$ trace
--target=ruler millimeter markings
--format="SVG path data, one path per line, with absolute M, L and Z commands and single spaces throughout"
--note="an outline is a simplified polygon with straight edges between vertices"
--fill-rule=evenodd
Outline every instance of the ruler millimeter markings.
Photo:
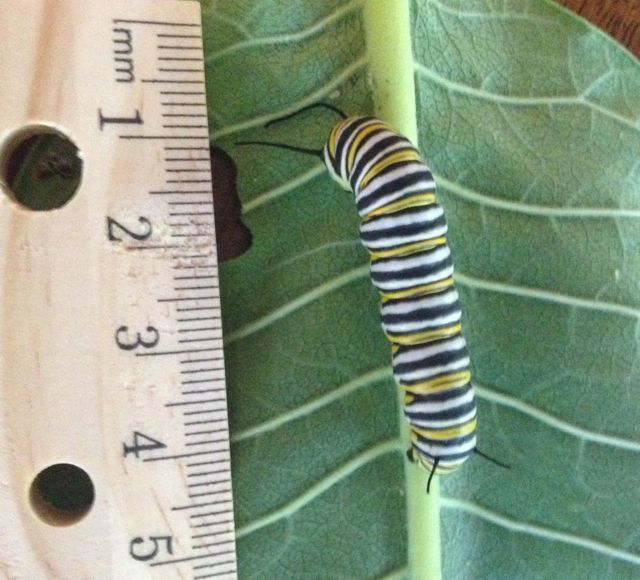
M 229 437 L 212 194 L 200 10 L 199 3 L 180 0 L 114 0 L 102 3 L 79 0 L 28 0 L 19 11 L 4 11 L 0 18 L 0 83 L 6 96 L 0 102 L 0 295 L 0 479 L 5 485 L 0 491 L 0 560 L 9 578 L 237 578 Z M 31 137 L 56 136 L 76 146 L 83 173 L 71 198 L 45 208 L 43 199 L 32 204 L 16 192 L 23 173 L 14 171 L 16 157 Z M 34 164 L 39 180 L 50 189 L 70 176 L 64 157 L 49 152 L 46 160 Z

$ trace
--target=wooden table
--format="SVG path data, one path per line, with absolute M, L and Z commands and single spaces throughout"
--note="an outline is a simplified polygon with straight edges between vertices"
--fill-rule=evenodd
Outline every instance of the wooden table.
M 636 57 L 640 57 L 640 0 L 558 0 L 559 3 L 579 14 L 602 29 L 628 48 Z

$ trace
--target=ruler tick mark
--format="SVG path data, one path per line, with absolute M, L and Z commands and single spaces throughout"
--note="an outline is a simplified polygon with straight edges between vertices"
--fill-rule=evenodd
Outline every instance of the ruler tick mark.
M 214 517 L 221 514 L 226 514 L 228 511 L 228 509 L 224 508 L 222 510 L 214 511 L 209 511 L 204 513 L 198 514 L 190 514 L 190 518 L 210 517 Z
M 214 233 L 210 231 L 205 233 L 189 233 L 175 234 L 171 234 L 171 237 L 182 238 L 189 238 L 208 237 L 212 237 Z M 216 288 L 219 286 L 213 286 L 210 288 Z M 195 224 L 188 224 L 189 226 L 193 226 Z M 180 289 L 175 289 L 178 290 Z
M 187 477 L 202 477 L 223 473 L 227 474 L 230 473 L 230 472 L 228 468 L 222 468 L 222 469 L 206 471 L 207 472 L 200 472 L 189 474 L 188 473 Z
M 200 162 L 210 162 L 210 158 L 208 157 L 195 158 L 191 157 L 175 157 L 173 158 L 165 158 L 165 162 L 177 162 L 181 161 Z M 198 193 L 212 193 L 208 191 L 201 191 Z
M 202 389 L 201 390 L 185 391 L 181 392 L 180 394 L 184 396 L 195 395 L 200 395 L 204 393 L 209 393 L 224 392 L 224 387 L 218 387 L 220 388 Z
M 200 381 L 181 381 L 183 386 L 187 385 L 204 384 L 210 383 L 213 384 L 223 382 L 222 378 L 218 378 L 216 379 L 204 379 Z M 213 371 L 209 372 L 217 372 L 221 373 L 224 369 L 220 368 Z M 203 390 L 199 392 L 203 392 L 207 389 L 203 389 Z
M 224 535 L 226 535 L 230 533 L 227 529 L 219 532 L 212 532 L 201 534 L 192 535 L 191 537 L 192 539 L 196 539 L 208 537 L 214 537 Z
M 188 359 L 179 361 L 182 364 L 191 364 L 210 363 L 214 363 L 214 360 L 223 361 L 223 356 L 219 356 L 219 352 L 215 352 L 213 355 L 209 355 L 209 357 L 205 359 Z M 210 350 L 209 348 L 204 350 Z
M 196 57 L 158 57 L 159 62 L 160 61 L 175 61 L 182 62 L 180 61 L 189 62 L 204 62 L 204 59 Z
M 200 425 L 207 424 L 216 423 L 219 421 L 213 420 L 202 420 L 204 421 L 199 421 L 185 422 L 184 425 L 185 427 L 195 425 Z M 209 464 L 209 462 L 204 462 L 206 463 L 188 464 L 189 467 L 194 466 L 200 465 Z
M 219 296 L 195 296 L 197 297 L 163 298 L 158 299 L 158 302 L 184 302 L 188 301 L 209 300 L 219 300 Z
M 167 183 L 211 183 L 211 179 L 195 179 L 191 180 L 183 179 L 185 180 L 176 179 L 172 179 L 170 180 L 166 180 Z M 210 202 L 206 202 L 210 204 L 212 203 Z
M 197 23 L 189 23 L 166 21 L 143 20 L 139 19 L 122 19 L 116 18 L 111 21 L 115 24 L 125 23 L 128 24 L 136 24 L 157 25 L 164 26 L 187 27 L 198 27 L 201 25 Z
M 178 332 L 179 333 L 200 332 L 215 331 L 220 330 L 221 326 L 219 325 L 211 327 L 202 327 L 187 329 L 179 329 Z
M 174 102 L 170 101 L 165 101 L 167 102 L 161 102 L 161 105 L 165 106 L 180 107 L 207 107 L 207 103 L 192 103 L 181 101 Z
M 202 125 L 180 124 L 162 124 L 163 128 L 170 128 L 191 129 L 207 129 L 209 125 Z
M 200 559 L 206 558 L 217 554 L 204 554 L 200 555 L 193 556 L 180 558 L 169 560 L 152 562 L 148 565 L 152 566 L 159 566 L 184 562 Z
M 205 82 L 200 80 L 187 80 L 165 79 L 142 79 L 142 83 L 157 84 L 205 84 Z
M 210 410 L 188 411 L 183 412 L 183 415 L 186 416 L 199 415 L 213 413 L 226 413 L 226 409 L 212 409 Z
M 203 91 L 160 91 L 161 96 L 162 95 L 172 95 L 193 96 L 204 96 L 207 94 Z M 206 103 L 202 103 L 205 104 L 206 106 Z
M 194 546 L 194 548 L 204 548 L 221 545 L 228 545 L 229 543 L 233 543 L 233 541 L 228 540 L 226 541 L 218 542 L 214 542 L 207 544 Z
M 204 342 L 218 341 L 221 340 L 221 336 L 214 336 L 216 337 L 207 338 L 185 339 L 178 340 L 178 343 L 181 344 L 195 343 Z
M 192 35 L 174 34 L 158 33 L 157 35 L 158 37 L 167 38 L 189 38 L 202 39 L 201 35 Z
M 165 50 L 197 50 L 201 51 L 203 47 L 199 46 L 191 46 L 169 45 L 160 45 L 159 44 L 158 49 Z
M 226 463 L 226 461 L 224 460 L 215 460 L 211 461 L 193 463 L 187 463 L 187 467 L 201 466 L 204 465 L 213 465 L 221 463 Z
M 199 73 L 201 74 L 205 72 L 203 69 L 177 68 L 164 68 L 162 67 L 158 69 L 161 72 L 166 72 L 189 73 Z
M 167 456 L 148 457 L 142 460 L 145 462 L 151 462 L 185 458 L 206 455 L 210 455 L 213 451 L 203 451 L 199 452 L 185 453 L 175 455 Z M 225 462 L 228 460 L 220 460 Z
M 230 504 L 232 500 L 230 499 L 223 499 L 210 502 L 196 503 L 179 506 L 172 507 L 171 509 L 175 511 L 187 510 L 210 506 L 219 505 Z M 204 515 L 195 516 L 197 515 L 193 513 L 192 517 L 204 517 Z M 215 512 L 211 513 L 205 515 L 214 515 Z
M 216 446 L 211 449 L 212 452 L 216 452 L 220 448 L 225 450 L 229 449 L 228 445 L 224 447 L 222 444 L 226 442 L 223 438 L 219 440 L 208 441 L 196 442 L 191 442 L 184 444 L 188 447 L 192 447 L 210 445 Z M 211 492 L 206 494 L 200 494 L 203 495 L 213 495 Z M 222 491 L 232 491 L 230 489 Z M 194 496 L 188 496 L 191 497 L 196 497 Z
M 217 429 L 201 431 L 189 432 L 185 433 L 185 436 L 191 436 L 208 434 L 219 433 L 225 433 L 228 431 L 224 428 L 219 428 L 221 429 Z M 197 485 L 205 485 L 203 484 L 193 484 L 194 486 Z
M 223 401 L 225 400 L 225 396 L 220 398 L 216 398 L 200 400 L 185 401 L 177 402 L 166 403 L 164 407 L 186 406 L 189 405 L 197 405 Z
M 222 563 L 218 562 L 216 563 L 206 564 L 202 564 L 192 567 L 195 569 L 216 567 L 222 565 Z M 234 554 L 233 550 L 226 550 L 224 551 L 219 551 L 212 554 L 217 557 L 221 555 Z M 215 574 L 218 575 L 225 574 L 229 572 L 220 572 Z M 210 573 L 208 576 L 211 577 Z M 231 562 L 226 562 L 229 563 Z
M 199 113 L 162 113 L 162 117 L 187 117 L 199 119 L 206 117 L 206 115 Z M 187 156 L 186 160 L 193 161 L 209 161 L 209 159 L 199 160 L 201 159 L 189 159 Z M 185 161 L 185 157 L 181 159 L 176 159 L 173 161 Z
M 208 352 L 213 351 L 220 350 L 220 347 L 211 347 L 209 348 L 189 349 L 185 349 L 170 351 L 164 351 L 145 353 L 136 353 L 135 357 L 163 356 L 167 356 L 197 352 Z
M 184 291 L 201 290 L 205 290 L 218 288 L 218 285 L 208 285 L 206 286 L 193 286 L 177 287 L 176 286 L 175 291 Z
M 194 566 L 194 569 L 197 569 L 207 567 L 214 567 L 221 566 L 224 564 L 234 564 L 233 570 L 221 571 L 222 572 L 211 573 L 194 577 L 194 580 L 199 580 L 209 578 L 217 577 L 228 574 L 235 573 L 235 560 L 231 560 L 227 561 L 214 564 L 198 566 Z M 233 551 L 227 551 L 223 552 L 217 552 L 216 555 L 232 553 L 233 555 Z
M 224 564 L 234 564 L 233 569 L 223 571 L 214 573 L 209 573 L 207 574 L 194 576 L 193 580 L 205 580 L 218 577 L 236 573 L 235 560 L 230 560 L 216 564 L 216 566 L 220 566 Z

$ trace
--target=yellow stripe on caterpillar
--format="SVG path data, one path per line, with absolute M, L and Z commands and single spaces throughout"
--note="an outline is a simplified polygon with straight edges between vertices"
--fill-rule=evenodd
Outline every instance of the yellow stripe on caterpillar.
M 394 213 L 410 207 L 413 207 L 436 204 L 436 195 L 432 192 L 423 192 L 404 199 L 389 203 L 366 214 L 362 219 L 362 221 L 366 221 L 374 217 Z
M 393 299 L 412 297 L 416 297 L 431 294 L 453 285 L 453 280 L 451 276 L 443 280 L 420 286 L 404 290 L 393 292 L 388 292 L 380 293 L 382 304 Z
M 411 453 L 414 462 L 418 462 L 420 466 L 430 473 L 433 468 L 433 463 L 430 458 L 421 454 L 412 446 Z M 462 459 L 446 466 L 439 464 L 435 472 L 437 475 L 442 475 L 454 472 L 464 463 L 464 459 Z M 411 441 L 415 444 L 418 439 L 418 435 L 412 430 L 410 437 Z
M 369 254 L 372 261 L 385 258 L 404 256 L 446 244 L 447 240 L 444 236 L 439 237 L 417 242 L 410 243 L 387 250 L 379 251 L 369 251 Z
M 342 127 L 342 123 L 338 123 L 338 124 L 334 126 L 330 134 L 327 142 L 329 150 L 331 157 L 335 157 L 335 150 L 337 139 L 337 134 L 338 130 Z
M 415 149 L 407 148 L 387 155 L 372 167 L 370 169 L 362 179 L 359 184 L 360 189 L 366 187 L 368 183 L 384 169 L 392 165 L 408 161 L 422 161 L 419 154 Z
M 445 429 L 425 429 L 411 425 L 411 429 L 420 436 L 431 441 L 445 441 L 461 437 L 472 434 L 476 429 L 477 419 L 475 416 L 471 421 Z
M 461 324 L 458 323 L 454 325 L 433 330 L 425 331 L 404 335 L 397 335 L 386 333 L 386 335 L 390 342 L 401 345 L 412 345 L 426 343 L 444 338 L 446 338 L 461 332 Z
M 376 122 L 359 130 L 351 145 L 350 143 L 347 160 L 347 171 L 351 172 L 355 156 L 363 139 L 371 133 L 379 129 L 388 129 L 388 125 L 383 122 Z
M 470 382 L 472 374 L 468 371 L 460 371 L 442 376 L 426 381 L 410 385 L 399 383 L 399 386 L 408 393 L 422 395 L 441 392 L 450 389 L 461 387 Z

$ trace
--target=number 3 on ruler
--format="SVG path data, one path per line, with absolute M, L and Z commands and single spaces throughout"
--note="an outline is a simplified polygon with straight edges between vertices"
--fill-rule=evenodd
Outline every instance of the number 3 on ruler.
M 145 340 L 140 333 L 136 333 L 136 338 L 134 342 L 126 341 L 122 338 L 123 335 L 128 338 L 129 330 L 128 326 L 120 326 L 116 332 L 115 336 L 115 340 L 119 348 L 123 350 L 133 350 L 140 346 L 144 348 L 153 348 L 159 343 L 160 337 L 158 330 L 155 327 L 151 326 L 146 327 L 146 331 L 151 336 Z

